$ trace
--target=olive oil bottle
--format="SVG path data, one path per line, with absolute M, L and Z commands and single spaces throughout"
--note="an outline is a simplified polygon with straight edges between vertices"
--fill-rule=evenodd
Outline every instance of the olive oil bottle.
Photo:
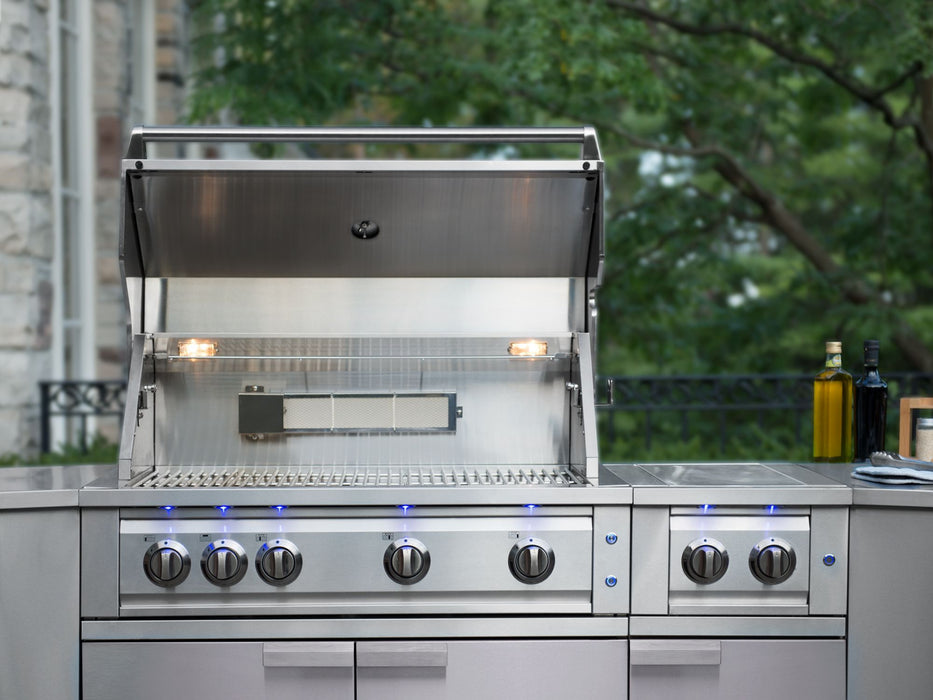
M 852 376 L 842 368 L 842 348 L 840 341 L 827 341 L 826 346 L 825 369 L 814 378 L 813 427 L 813 462 L 849 462 L 852 458 L 852 415 L 853 381 Z

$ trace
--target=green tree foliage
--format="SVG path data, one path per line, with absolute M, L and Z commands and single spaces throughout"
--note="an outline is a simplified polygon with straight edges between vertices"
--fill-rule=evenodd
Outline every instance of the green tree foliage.
M 854 370 L 863 338 L 880 337 L 886 368 L 933 370 L 933 12 L 929 0 L 835 2 L 831 0 L 725 3 L 714 0 L 470 0 L 265 0 L 203 0 L 196 5 L 200 62 L 190 119 L 270 124 L 366 123 L 431 124 L 595 124 L 609 169 L 607 212 L 608 268 L 601 296 L 601 369 L 603 373 L 815 370 L 822 357 L 822 340 L 842 338 Z

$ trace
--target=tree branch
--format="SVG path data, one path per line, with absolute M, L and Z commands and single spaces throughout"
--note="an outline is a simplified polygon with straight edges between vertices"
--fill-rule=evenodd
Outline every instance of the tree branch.
M 828 63 L 814 56 L 788 47 L 767 34 L 735 23 L 703 25 L 694 25 L 660 13 L 638 4 L 621 0 L 605 0 L 609 6 L 632 13 L 646 20 L 667 26 L 679 32 L 694 36 L 705 37 L 729 34 L 748 38 L 767 48 L 777 55 L 793 63 L 814 68 L 823 74 L 831 81 L 882 114 L 886 124 L 895 129 L 910 128 L 914 130 L 917 143 L 931 163 L 931 183 L 933 183 L 933 131 L 925 128 L 925 122 L 906 115 L 898 116 L 890 104 L 884 98 L 886 94 L 907 82 L 911 77 L 918 76 L 923 66 L 919 62 L 912 65 L 910 69 L 886 87 L 878 90 L 872 90 L 845 75 Z
M 850 302 L 856 304 L 880 303 L 878 292 L 851 275 L 836 262 L 829 253 L 807 230 L 800 220 L 785 208 L 778 198 L 764 188 L 733 158 L 719 160 L 713 167 L 723 178 L 760 208 L 765 223 L 781 232 L 794 247 L 815 267 L 829 278 L 836 280 L 842 294 Z M 902 322 L 893 337 L 899 349 L 912 363 L 923 371 L 933 371 L 933 355 L 916 333 L 908 324 Z M 684 130 L 692 144 L 699 142 L 699 134 L 688 124 Z

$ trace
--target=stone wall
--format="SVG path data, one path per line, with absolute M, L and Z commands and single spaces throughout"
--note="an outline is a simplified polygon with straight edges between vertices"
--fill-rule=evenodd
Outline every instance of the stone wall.
M 34 449 L 38 441 L 37 411 L 39 379 L 48 376 L 50 365 L 53 236 L 51 210 L 51 159 L 49 137 L 49 22 L 47 1 L 41 0 L 3 0 L 0 22 L 0 455 L 9 452 L 19 453 Z
M 59 69 L 49 64 L 50 21 L 48 0 L 2 0 L 0 19 L 0 454 L 34 455 L 39 446 L 38 381 L 65 377 L 52 376 L 51 361 L 53 277 L 52 179 L 50 141 L 50 71 Z M 126 376 L 126 315 L 118 261 L 118 242 L 120 219 L 120 164 L 135 117 L 130 99 L 133 92 L 132 63 L 134 43 L 153 38 L 134 36 L 133 17 L 134 2 L 156 2 L 156 102 L 158 123 L 179 124 L 184 107 L 184 80 L 187 57 L 187 6 L 185 0 L 93 0 L 94 107 L 96 124 L 95 203 L 95 262 L 96 302 L 96 376 L 75 379 L 108 379 Z M 116 422 L 101 421 L 97 428 L 110 438 L 116 438 Z
M 184 119 L 186 94 L 185 87 L 185 78 L 189 61 L 188 56 L 188 12 L 185 0 L 158 0 L 156 14 L 156 32 L 157 38 L 156 61 L 157 78 L 156 93 L 156 120 L 161 125 L 172 125 L 181 123 Z
M 120 169 L 132 115 L 130 100 L 132 89 L 131 61 L 133 36 L 132 27 L 131 3 L 139 0 L 96 0 L 94 6 L 95 45 L 94 50 L 94 105 L 96 121 L 96 257 L 96 317 L 97 379 L 120 379 L 125 375 L 126 353 L 126 317 L 118 260 L 120 209 Z M 116 439 L 116 426 L 113 421 L 101 421 L 97 428 L 109 438 Z
M 97 379 L 123 378 L 127 368 L 126 312 L 117 254 L 120 222 L 120 162 L 126 150 L 130 131 L 138 120 L 129 104 L 133 89 L 130 62 L 134 42 L 153 38 L 133 36 L 131 3 L 139 0 L 95 0 L 95 107 L 97 123 L 97 195 L 96 206 L 97 228 Z M 158 0 L 155 13 L 156 71 L 156 112 L 153 123 L 172 125 L 181 122 L 184 107 L 185 68 L 187 59 L 187 7 L 184 0 Z

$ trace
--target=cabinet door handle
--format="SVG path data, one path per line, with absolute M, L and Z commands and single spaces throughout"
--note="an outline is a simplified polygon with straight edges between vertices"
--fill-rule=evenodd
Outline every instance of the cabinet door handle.
M 354 650 L 352 642 L 314 642 L 310 643 L 294 642 L 270 642 L 262 644 L 263 667 L 285 667 L 350 668 L 354 667 Z
M 632 666 L 721 665 L 721 642 L 717 640 L 630 640 L 630 662 Z
M 427 667 L 446 667 L 448 652 L 446 642 L 359 642 L 357 648 L 357 666 L 363 668 L 394 667 L 402 668 Z

